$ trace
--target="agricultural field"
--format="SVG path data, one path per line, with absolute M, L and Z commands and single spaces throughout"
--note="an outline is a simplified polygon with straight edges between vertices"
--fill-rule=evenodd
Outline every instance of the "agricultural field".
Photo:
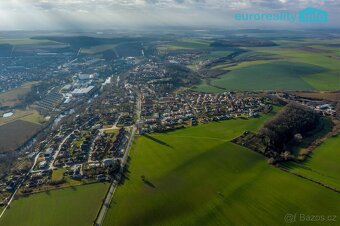
M 226 91 L 224 89 L 224 88 L 213 86 L 211 85 L 211 81 L 207 79 L 203 80 L 202 80 L 200 84 L 195 86 L 194 89 L 195 90 L 200 92 L 209 93 L 218 93 Z
M 259 154 L 230 142 L 230 140 L 247 130 L 256 131 L 273 114 L 268 114 L 255 119 L 242 120 L 242 119 L 217 122 L 161 134 L 155 134 L 138 137 L 133 146 L 127 175 L 121 186 L 117 189 L 105 219 L 104 225 L 215 225 L 219 224 L 240 225 L 273 225 L 284 224 L 284 216 L 288 213 L 297 213 L 340 214 L 340 208 L 336 203 L 340 203 L 340 198 L 337 193 L 311 182 L 282 171 L 267 164 L 266 159 Z
M 326 70 L 326 69 L 308 64 L 300 63 L 296 63 L 284 61 L 277 62 L 272 62 L 245 67 L 240 69 L 236 69 L 226 74 L 220 78 L 212 81 L 212 85 L 221 87 L 227 90 L 240 91 L 254 90 L 256 91 L 273 89 L 271 90 L 313 90 L 313 87 L 305 81 L 304 82 L 303 76 L 315 73 L 320 73 Z
M 23 98 L 31 89 L 32 85 L 37 84 L 37 82 L 28 82 L 22 86 L 4 93 L 0 93 L 0 107 L 12 107 L 16 105 L 21 103 Z
M 21 120 L 30 122 L 38 124 L 41 124 L 45 122 L 45 120 L 43 116 L 39 114 L 39 112 L 33 109 L 28 109 L 26 110 L 18 110 L 12 111 L 13 115 L 9 117 L 6 118 L 2 117 L 2 115 L 1 113 L 5 113 L 0 111 L 1 117 L 0 118 L 0 126 L 8 123 L 13 122 L 20 119 Z
M 40 193 L 14 200 L 9 209 L 7 209 L 4 215 L 0 220 L 0 225 L 13 226 L 46 225 L 55 226 L 61 225 L 66 226 L 81 225 L 88 226 L 92 225 L 101 206 L 102 200 L 105 196 L 109 184 L 97 183 L 89 185 L 79 186 Z
M 41 127 L 41 125 L 39 124 L 21 120 L 17 120 L 12 122 L 11 122 L 4 125 L 0 126 L 0 153 L 5 152 L 12 151 L 19 147 L 31 137 L 36 133 L 38 132 Z
M 294 95 L 297 95 L 302 97 L 311 98 L 322 100 L 334 101 L 338 101 L 340 98 L 340 93 L 339 91 L 337 92 L 293 92 Z
M 340 136 L 338 136 L 329 138 L 325 141 L 313 151 L 308 159 L 301 163 L 289 163 L 284 165 L 284 167 L 291 171 L 302 175 L 325 184 L 331 186 L 340 190 L 340 167 L 339 163 L 340 159 Z
M 319 42 L 319 40 L 293 41 L 294 40 L 274 40 L 280 46 L 268 47 L 248 47 L 242 48 L 248 52 L 239 54 L 233 58 L 233 63 L 227 62 L 214 65 L 212 69 L 221 69 L 227 72 L 218 78 L 211 80 L 207 86 L 207 81 L 203 80 L 201 84 L 195 87 L 194 90 L 203 92 L 206 91 L 217 92 L 216 88 L 221 88 L 220 92 L 234 90 L 250 91 L 267 90 L 279 90 L 320 91 L 333 91 L 340 90 L 339 50 L 329 46 L 331 42 Z
M 210 48 L 210 43 L 212 42 L 211 40 L 197 39 L 192 39 L 186 38 L 188 39 L 180 39 L 178 40 L 162 46 L 158 47 L 160 51 L 165 50 L 183 50 L 194 49 L 198 49 L 203 50 L 201 49 L 206 49 Z
M 0 44 L 8 44 L 16 46 L 21 45 L 25 45 L 42 44 L 56 44 L 58 43 L 53 41 L 47 40 L 42 40 L 26 38 L 21 38 L 23 39 L 0 39 Z

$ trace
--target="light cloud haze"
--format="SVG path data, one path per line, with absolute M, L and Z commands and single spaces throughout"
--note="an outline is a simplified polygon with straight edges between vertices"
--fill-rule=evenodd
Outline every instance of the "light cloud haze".
M 322 27 L 338 27 L 340 16 L 340 1 L 336 0 L 315 0 L 311 1 L 303 0 L 256 0 L 252 1 L 248 0 L 0 0 L 0 30 L 26 30 L 49 29 L 53 30 L 66 29 L 101 29 L 124 28 L 128 27 L 135 28 L 139 28 L 155 26 L 187 26 L 208 27 L 237 28 L 241 27 L 248 28 L 267 27 L 272 28 L 305 26 L 305 25 L 280 22 L 271 23 L 267 22 L 248 23 L 235 21 L 233 15 L 237 12 L 265 12 L 290 11 L 295 12 L 308 6 L 312 6 L 329 11 L 329 22 L 326 24 L 322 24 Z

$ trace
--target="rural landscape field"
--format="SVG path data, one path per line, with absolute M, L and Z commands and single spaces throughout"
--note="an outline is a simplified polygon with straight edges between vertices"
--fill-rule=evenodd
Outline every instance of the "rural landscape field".
M 165 225 L 173 226 L 314 225 L 340 226 L 340 2 L 328 0 L 313 1 L 295 0 L 260 1 L 212 0 L 111 0 L 89 1 L 50 0 L 0 1 L 0 226 L 142 226 Z
M 284 216 L 290 213 L 301 212 L 326 214 L 337 213 L 340 209 L 335 203 L 340 201 L 338 194 L 307 181 L 268 165 L 262 156 L 249 150 L 239 147 L 229 141 L 239 135 L 245 130 L 256 130 L 269 117 L 265 115 L 258 119 L 229 121 L 211 124 L 164 134 L 156 134 L 149 137 L 138 137 L 131 153 L 131 164 L 122 185 L 118 190 L 112 201 L 108 215 L 103 225 L 216 225 L 220 224 L 237 225 L 243 225 L 284 224 Z M 316 194 L 318 198 L 316 202 L 310 202 Z M 328 170 L 332 171 L 334 167 Z
M 13 204 L 1 221 L 1 225 L 11 225 L 15 226 L 20 225 L 85 225 L 91 225 L 100 207 L 101 201 L 104 197 L 108 184 L 94 184 L 92 185 L 71 187 L 66 189 L 62 189 L 49 192 L 45 192 L 34 195 L 31 197 L 24 197 L 13 203 Z

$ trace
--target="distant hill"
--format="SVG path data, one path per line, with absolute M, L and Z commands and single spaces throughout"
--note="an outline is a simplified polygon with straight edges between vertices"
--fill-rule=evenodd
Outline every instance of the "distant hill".
M 223 40 L 219 40 L 211 43 L 210 46 L 213 47 L 255 47 L 261 47 L 276 46 L 278 45 L 274 42 L 269 40 L 255 39 L 251 39 L 245 38 L 247 39 L 239 39 Z
M 146 41 L 149 39 L 147 38 L 133 38 L 129 37 L 109 38 L 102 38 L 86 36 L 65 36 L 67 37 L 59 36 L 35 36 L 37 37 L 32 37 L 32 39 L 43 40 L 49 40 L 58 42 L 63 43 L 67 43 L 71 45 L 72 47 L 76 48 L 89 47 L 108 44 L 116 44 L 128 42 L 141 42 Z

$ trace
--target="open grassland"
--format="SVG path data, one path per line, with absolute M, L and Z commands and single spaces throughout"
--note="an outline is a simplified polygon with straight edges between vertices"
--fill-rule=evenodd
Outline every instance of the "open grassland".
M 202 84 L 194 88 L 196 91 L 207 91 L 216 92 L 216 86 L 223 89 L 220 91 L 229 90 L 274 90 L 281 89 L 308 91 L 308 90 L 331 91 L 340 90 L 340 70 L 339 66 L 340 58 L 340 51 L 335 47 L 331 46 L 332 42 L 321 42 L 318 40 L 301 40 L 299 41 L 291 40 L 274 41 L 281 46 L 269 47 L 251 47 L 243 48 L 249 51 L 240 54 L 233 58 L 238 63 L 221 63 L 212 67 L 212 69 L 219 69 L 231 71 L 211 81 L 211 84 L 205 85 L 203 80 Z M 285 61 L 285 65 L 281 64 Z
M 339 64 L 340 60 L 335 58 L 330 57 L 336 52 L 327 52 L 307 51 L 309 50 L 294 48 L 296 49 L 282 48 L 265 48 L 257 51 L 261 51 L 274 54 L 280 55 L 290 61 L 295 62 L 306 63 L 325 68 L 328 70 L 317 73 L 312 73 L 302 77 L 303 79 L 317 90 L 340 90 L 340 71 Z M 334 47 L 332 50 L 336 50 Z
M 270 62 L 262 64 L 258 64 L 233 70 L 231 72 L 227 73 L 220 78 L 216 79 L 211 82 L 214 85 L 225 89 L 226 90 L 239 90 L 243 91 L 250 90 L 311 90 L 315 89 L 302 78 L 304 77 L 302 76 L 327 71 L 324 68 L 304 63 L 297 63 L 285 61 L 280 61 L 276 62 Z
M 39 124 L 21 120 L 17 120 L 0 126 L 0 153 L 3 152 L 13 151 L 19 147 L 23 144 L 35 134 L 38 132 L 41 127 Z
M 22 86 L 9 91 L 4 93 L 0 93 L 0 107 L 9 106 L 7 107 L 12 107 L 16 105 L 16 104 L 20 104 L 23 98 L 31 89 L 32 85 L 36 84 L 38 82 L 28 82 Z
M 154 134 L 147 136 L 140 136 L 134 144 L 131 153 L 131 158 L 127 176 L 123 184 L 117 189 L 103 225 L 284 225 L 284 216 L 288 213 L 296 213 L 340 214 L 340 198 L 338 194 L 313 183 L 282 171 L 267 164 L 265 158 L 254 152 L 229 142 L 229 140 L 239 135 L 245 130 L 257 130 L 271 115 L 266 115 L 256 119 L 223 121 L 162 134 Z
M 206 93 L 219 93 L 224 91 L 224 89 L 223 88 L 215 87 L 210 84 L 209 85 L 209 80 L 207 79 L 203 79 L 205 80 L 202 80 L 200 84 L 193 87 L 193 90 Z
M 312 152 L 312 153 L 308 159 L 302 163 L 292 163 L 286 164 L 283 166 L 291 171 L 320 182 L 325 184 L 336 188 L 340 191 L 340 148 L 340 136 L 338 136 L 329 138 Z
M 72 226 L 76 225 L 89 226 L 93 224 L 102 202 L 108 188 L 108 184 L 101 184 L 97 183 L 89 185 L 79 186 L 42 193 L 36 194 L 16 200 L 12 203 L 10 208 L 7 209 L 2 219 L 0 219 L 0 225 L 13 226 L 31 226 L 33 225 L 38 226 L 42 225 L 57 226 Z

